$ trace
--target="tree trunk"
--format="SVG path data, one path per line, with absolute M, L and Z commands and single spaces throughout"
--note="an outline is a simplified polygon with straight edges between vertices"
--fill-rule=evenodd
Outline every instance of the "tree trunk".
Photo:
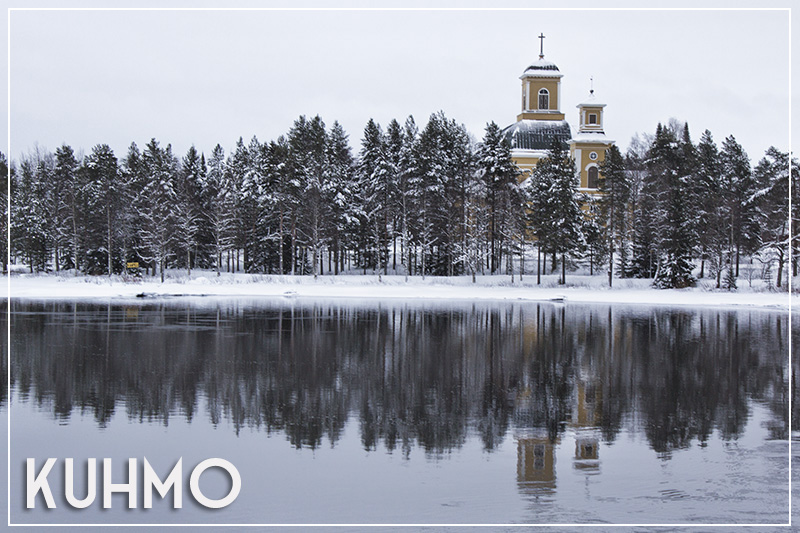
M 612 244 L 609 249 L 609 262 L 608 277 L 609 287 L 612 287 L 613 281 L 613 276 L 614 254 L 614 250 Z
M 111 226 L 111 222 L 110 207 L 107 206 L 107 261 L 108 275 L 110 279 L 112 275 L 112 247 Z
M 541 285 L 541 249 L 538 243 L 537 244 L 537 285 Z

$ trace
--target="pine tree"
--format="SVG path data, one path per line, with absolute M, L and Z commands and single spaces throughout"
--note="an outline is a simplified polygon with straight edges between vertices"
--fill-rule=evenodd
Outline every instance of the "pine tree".
M 622 156 L 616 145 L 612 145 L 606 152 L 602 168 L 603 179 L 600 181 L 599 188 L 601 195 L 598 202 L 601 233 L 607 244 L 607 249 L 609 256 L 608 265 L 608 274 L 609 286 L 612 286 L 614 274 L 614 254 L 617 249 L 621 250 L 625 249 L 625 232 L 628 213 L 628 204 L 631 193 L 631 185 Z M 619 269 L 624 272 L 624 268 Z
M 210 228 L 211 240 L 211 245 L 217 276 L 221 276 L 223 253 L 230 247 L 229 239 L 232 232 L 232 219 L 230 215 L 232 204 L 229 200 L 228 187 L 224 149 L 217 143 L 208 161 L 208 167 L 203 186 L 204 210 L 206 214 Z
M 654 279 L 654 286 L 661 288 L 682 288 L 693 285 L 694 281 L 692 274 L 693 265 L 691 259 L 694 246 L 693 231 L 689 208 L 690 197 L 687 188 L 693 162 L 687 158 L 688 144 L 692 144 L 688 137 L 688 129 L 684 129 L 684 139 L 679 143 L 669 128 L 658 128 L 656 136 L 649 152 L 647 161 L 648 179 L 652 185 L 656 196 L 659 251 L 659 266 Z
M 404 124 L 402 134 L 402 145 L 398 164 L 397 205 L 398 218 L 401 229 L 401 255 L 404 259 L 406 266 L 405 270 L 406 282 L 412 270 L 412 258 L 415 254 L 412 249 L 412 225 L 414 221 L 415 204 L 414 173 L 417 166 L 415 147 L 418 139 L 419 133 L 413 117 L 409 115 Z
M 142 199 L 140 206 L 144 224 L 141 230 L 143 249 L 143 258 L 152 264 L 154 275 L 156 267 L 159 270 L 161 281 L 165 280 L 165 271 L 169 259 L 173 254 L 175 238 L 175 214 L 174 207 L 176 203 L 175 178 L 178 172 L 177 161 L 172 153 L 170 144 L 162 150 L 156 140 L 152 139 L 145 148 L 142 157 L 143 172 L 147 177 L 147 181 L 141 193 Z
M 343 266 L 343 261 L 348 228 L 352 227 L 358 216 L 350 209 L 355 203 L 355 192 L 356 186 L 354 174 L 355 165 L 347 135 L 341 125 L 335 121 L 327 138 L 328 142 L 326 148 L 326 181 L 329 185 L 330 193 L 330 223 L 326 225 L 326 240 L 330 243 L 333 262 L 333 273 L 338 275 Z
M 142 266 L 146 266 L 145 254 L 145 246 L 143 240 L 143 229 L 146 223 L 144 218 L 142 209 L 146 202 L 144 191 L 148 180 L 141 153 L 134 141 L 129 148 L 120 170 L 121 179 L 124 183 L 124 188 L 126 195 L 123 200 L 128 207 L 122 211 L 121 216 L 118 222 L 120 229 L 120 237 L 123 260 L 127 262 L 137 262 Z
M 561 273 L 560 284 L 566 284 L 566 256 L 577 257 L 585 244 L 582 228 L 584 218 L 578 201 L 576 171 L 574 163 L 561 142 L 554 141 L 545 157 L 538 162 L 532 174 L 530 187 L 532 227 L 542 250 L 555 256 L 561 255 Z
M 720 155 L 721 159 L 724 196 L 726 200 L 726 210 L 730 217 L 728 225 L 730 232 L 731 257 L 730 262 L 735 262 L 735 274 L 738 278 L 740 257 L 742 253 L 751 253 L 758 249 L 760 232 L 758 227 L 757 208 L 754 198 L 756 191 L 756 183 L 753 177 L 749 159 L 746 153 L 732 135 L 724 140 Z
M 701 261 L 700 278 L 704 277 L 706 260 L 711 259 L 717 278 L 717 288 L 720 288 L 720 277 L 730 234 L 726 229 L 726 220 L 730 220 L 725 214 L 725 206 L 723 199 L 721 163 L 718 150 L 710 131 L 705 130 L 697 146 L 697 167 L 691 182 L 692 208 L 695 215 L 695 230 L 698 236 L 699 253 Z
M 81 218 L 82 184 L 78 180 L 78 163 L 70 146 L 64 144 L 56 150 L 56 161 L 54 179 L 61 185 L 63 209 L 60 211 L 57 222 L 64 237 L 63 246 L 71 251 L 71 257 L 67 256 L 66 251 L 59 259 L 64 267 L 74 269 L 74 273 L 77 277 L 79 266 L 79 233 L 78 229 L 83 223 Z
M 478 149 L 477 157 L 478 175 L 483 181 L 483 188 L 486 192 L 485 201 L 488 212 L 488 241 L 490 260 L 490 272 L 494 273 L 499 268 L 502 256 L 511 250 L 502 250 L 503 244 L 509 242 L 504 237 L 525 229 L 521 227 L 524 210 L 521 205 L 522 197 L 518 182 L 519 170 L 513 161 L 509 144 L 505 139 L 500 128 L 493 122 L 487 125 L 483 142 Z
M 392 248 L 392 270 L 397 272 L 397 264 L 398 252 L 397 248 L 398 240 L 402 239 L 401 196 L 401 184 L 404 172 L 403 165 L 405 146 L 404 130 L 396 119 L 392 119 L 387 127 L 385 136 L 387 161 L 392 185 L 388 199 L 387 216 L 390 226 L 389 237 Z M 401 242 L 401 256 L 403 255 Z
M 760 219 L 762 250 L 777 263 L 776 287 L 781 288 L 783 280 L 783 272 L 789 256 L 789 175 L 790 169 L 789 154 L 781 152 L 774 147 L 770 147 L 766 152 L 764 157 L 755 168 L 753 174 L 758 187 L 754 198 L 758 207 Z
M 8 207 L 9 169 L 6 156 L 0 151 L 0 216 L 4 220 L 8 220 Z M 4 275 L 8 273 L 8 234 L 6 238 L 0 239 L 0 255 L 2 258 L 2 272 Z
M 45 205 L 45 188 L 46 180 L 42 179 L 42 173 L 47 172 L 39 154 L 21 157 L 18 173 L 12 165 L 12 179 L 11 220 L 10 232 L 11 250 L 14 255 L 21 255 L 28 264 L 31 273 L 46 271 L 50 254 Z
M 91 269 L 98 272 L 104 267 L 108 276 L 112 276 L 114 269 L 115 246 L 119 231 L 118 222 L 121 210 L 125 207 L 122 201 L 125 197 L 124 183 L 120 179 L 117 159 L 108 145 L 103 144 L 94 146 L 91 154 L 83 161 L 87 177 L 86 190 L 88 214 L 87 225 L 87 247 Z
M 363 267 L 371 266 L 375 272 L 382 270 L 387 274 L 388 266 L 388 228 L 390 199 L 393 194 L 393 173 L 389 162 L 385 137 L 379 124 L 370 119 L 365 128 L 358 164 L 358 189 L 360 193 L 360 202 L 363 210 L 362 231 Z
M 302 273 L 306 271 L 307 265 L 306 249 L 311 248 L 311 273 L 316 277 L 318 273 L 318 261 L 324 245 L 323 229 L 327 219 L 327 205 L 324 200 L 326 184 L 324 180 L 325 172 L 325 160 L 326 134 L 324 122 L 318 115 L 309 121 L 302 115 L 294 124 L 288 135 L 290 181 L 296 195 L 298 211 L 297 218 L 293 220 L 292 236 L 293 257 L 301 260 Z M 298 255 L 298 245 L 303 246 L 303 253 Z
M 176 230 L 176 238 L 178 245 L 186 260 L 185 266 L 189 276 L 193 265 L 193 254 L 196 260 L 198 248 L 200 229 L 202 225 L 202 215 L 200 201 L 201 184 L 203 177 L 203 170 L 201 166 L 201 158 L 193 144 L 184 156 L 176 185 L 176 204 L 175 208 Z

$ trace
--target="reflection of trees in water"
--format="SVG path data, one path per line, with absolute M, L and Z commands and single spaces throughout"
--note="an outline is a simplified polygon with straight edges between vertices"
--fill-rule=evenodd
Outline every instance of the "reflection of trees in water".
M 415 445 L 437 455 L 462 445 L 471 433 L 480 437 L 486 450 L 496 449 L 512 425 L 518 430 L 535 430 L 553 443 L 568 425 L 598 428 L 605 441 L 612 441 L 623 428 L 643 429 L 652 447 L 662 453 L 707 439 L 715 429 L 725 439 L 737 438 L 747 421 L 749 399 L 760 401 L 774 413 L 769 425 L 772 437 L 787 437 L 786 314 L 755 311 L 683 310 L 549 304 L 378 305 L 369 307 L 332 303 L 302 304 L 291 302 L 251 305 L 234 302 L 205 307 L 175 302 L 120 306 L 51 302 L 12 304 L 12 379 L 20 395 L 51 407 L 58 418 L 68 419 L 74 411 L 91 412 L 101 426 L 123 405 L 130 419 L 169 422 L 170 416 L 208 416 L 213 424 L 229 423 L 238 431 L 247 426 L 284 434 L 295 447 L 319 447 L 326 438 L 332 445 L 339 439 L 349 416 L 357 414 L 363 447 L 408 451 Z
M 2 384 L 0 384 L 0 407 L 5 406 L 8 396 L 8 380 L 6 379 L 8 376 L 8 337 L 5 333 L 0 336 L 0 349 L 2 349 L 2 354 L 1 358 L 2 362 Z M 7 302 L 5 301 L 0 304 L 0 328 L 3 328 L 3 331 L 7 331 L 8 325 Z
M 797 314 L 793 314 L 793 322 L 791 330 L 792 341 L 791 345 L 792 349 L 791 359 L 792 369 L 791 377 L 792 381 L 791 385 L 792 417 L 792 431 L 800 431 L 800 402 L 798 402 L 797 397 L 800 392 L 797 386 L 798 380 L 798 372 L 800 372 L 800 343 L 800 318 Z

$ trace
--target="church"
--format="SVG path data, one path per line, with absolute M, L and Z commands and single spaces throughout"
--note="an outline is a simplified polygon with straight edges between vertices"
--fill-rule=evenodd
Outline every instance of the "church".
M 522 172 L 522 181 L 528 177 L 539 160 L 545 156 L 554 139 L 569 147 L 570 154 L 575 161 L 580 192 L 597 195 L 600 176 L 600 167 L 605 157 L 605 151 L 615 142 L 605 136 L 603 125 L 605 104 L 599 102 L 592 88 L 588 97 L 576 106 L 579 112 L 578 132 L 574 134 L 562 111 L 561 82 L 563 76 L 555 63 L 545 60 L 543 52 L 544 35 L 540 35 L 540 52 L 538 61 L 528 66 L 520 77 L 522 82 L 521 111 L 517 116 L 516 122 L 502 131 L 511 148 L 513 159 Z

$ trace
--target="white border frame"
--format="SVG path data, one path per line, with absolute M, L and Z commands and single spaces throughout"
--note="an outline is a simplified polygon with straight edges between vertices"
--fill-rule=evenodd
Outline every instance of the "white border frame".
M 788 390 L 789 470 L 789 523 L 746 524 L 728 523 L 701 524 L 689 523 L 630 523 L 616 524 L 600 523 L 582 524 L 560 523 L 536 524 L 528 523 L 477 524 L 451 523 L 429 524 L 359 523 L 337 524 L 309 523 L 305 524 L 247 523 L 198 524 L 194 523 L 93 523 L 89 524 L 11 523 L 11 342 L 11 322 L 10 318 L 11 292 L 10 271 L 7 276 L 7 391 L 7 526 L 26 527 L 404 527 L 559 527 L 584 528 L 603 527 L 607 528 L 662 527 L 682 528 L 687 527 L 725 528 L 770 527 L 792 527 L 792 393 L 792 303 L 791 292 L 793 280 L 791 268 L 788 268 L 787 276 L 789 287 L 787 295 L 789 312 L 788 343 L 789 355 Z M 791 8 L 468 8 L 377 8 L 373 7 L 323 8 L 244 8 L 238 7 L 222 8 L 55 8 L 7 8 L 7 154 L 9 173 L 7 177 L 7 260 L 10 265 L 10 207 L 11 129 L 11 16 L 13 11 L 296 11 L 451 11 L 455 12 L 474 11 L 520 11 L 524 12 L 541 11 L 642 11 L 779 11 L 788 13 L 789 23 L 789 94 L 791 95 L 791 75 L 792 70 L 791 53 L 792 42 L 791 19 Z M 792 131 L 790 118 L 789 131 L 789 229 L 790 241 L 788 263 L 792 262 L 792 195 L 791 162 L 793 155 L 791 145 Z M 789 100 L 789 116 L 791 116 L 791 96 Z

